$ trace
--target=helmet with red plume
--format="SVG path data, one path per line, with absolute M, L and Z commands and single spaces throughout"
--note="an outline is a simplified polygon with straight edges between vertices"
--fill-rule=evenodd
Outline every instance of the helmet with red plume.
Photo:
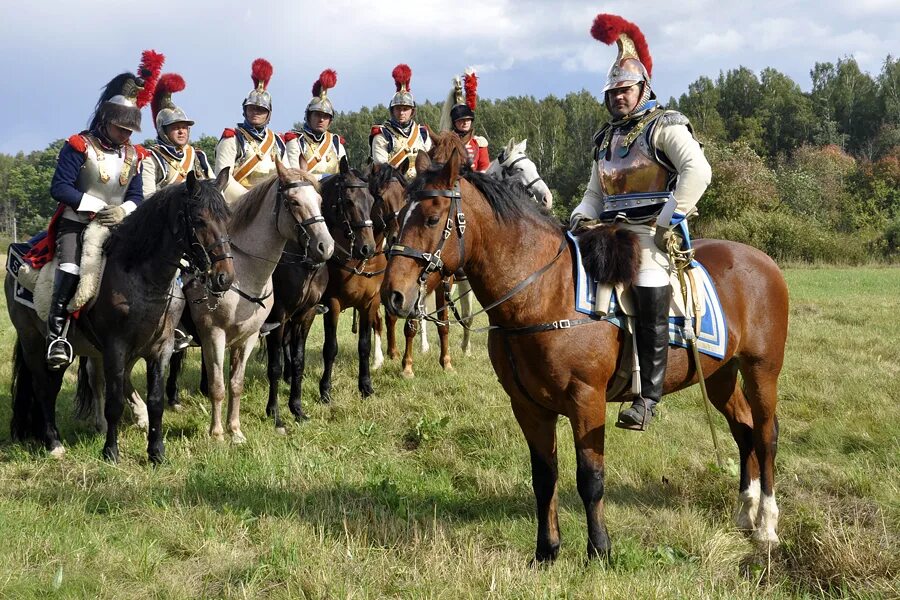
M 116 76 L 106 85 L 96 106 L 89 128 L 93 130 L 103 129 L 111 124 L 133 131 L 141 132 L 141 116 L 140 109 L 148 104 L 153 94 L 165 57 L 152 50 L 147 50 L 142 53 L 142 57 L 137 73 L 125 72 Z
M 175 104 L 172 99 L 172 94 L 184 90 L 186 86 L 184 79 L 180 75 L 173 73 L 166 73 L 159 78 L 151 105 L 154 121 L 158 134 L 164 141 L 169 141 L 165 131 L 166 127 L 175 123 L 185 123 L 192 126 L 195 122 L 189 118 L 180 107 Z
M 650 81 L 652 70 L 652 59 L 644 35 L 636 25 L 616 15 L 608 14 L 599 14 L 595 19 L 591 28 L 591 34 L 597 40 L 609 45 L 615 42 L 618 48 L 618 54 L 609 71 L 603 91 L 643 83 L 645 90 L 649 90 Z
M 390 101 L 389 108 L 396 106 L 409 106 L 415 108 L 416 104 L 410 88 L 410 84 L 412 72 L 409 66 L 405 64 L 399 64 L 392 70 L 392 76 L 395 82 L 396 92 Z
M 440 128 L 446 132 L 452 129 L 452 124 L 461 119 L 474 119 L 477 100 L 477 90 L 478 80 L 473 67 L 468 67 L 462 77 L 456 77 L 452 80 L 453 86 L 442 109 Z
M 313 85 L 312 92 L 313 97 L 306 107 L 306 111 L 307 119 L 310 112 L 317 111 L 334 117 L 334 108 L 332 103 L 327 96 L 327 92 L 335 86 L 337 82 L 337 73 L 331 69 L 327 69 L 321 72 L 319 77 Z
M 249 105 L 257 106 L 271 112 L 272 108 L 272 100 L 267 88 L 273 74 L 273 67 L 270 62 L 262 58 L 259 58 L 253 61 L 251 69 L 251 77 L 255 88 L 250 92 L 241 105 L 245 107 Z

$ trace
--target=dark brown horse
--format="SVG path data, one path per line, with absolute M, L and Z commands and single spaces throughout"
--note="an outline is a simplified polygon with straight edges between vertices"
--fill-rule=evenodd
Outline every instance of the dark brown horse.
M 623 332 L 608 322 L 586 319 L 574 309 L 573 255 L 560 225 L 525 197 L 521 187 L 510 187 L 474 173 L 460 172 L 459 150 L 450 139 L 436 142 L 449 148 L 450 160 L 432 169 L 422 153 L 416 182 L 409 188 L 411 202 L 405 212 L 398 246 L 393 247 L 382 293 L 385 302 L 399 317 L 414 315 L 422 272 L 450 274 L 463 267 L 494 328 L 489 335 L 489 355 L 529 446 L 538 523 L 536 560 L 553 560 L 559 552 L 556 421 L 560 415 L 568 417 L 573 428 L 577 459 L 577 487 L 587 514 L 589 557 L 608 556 L 610 544 L 604 519 L 604 442 L 607 400 L 607 390 L 616 371 L 624 340 Z M 739 450 L 741 464 L 738 526 L 750 530 L 758 542 L 776 543 L 778 511 L 774 495 L 774 463 L 777 436 L 776 413 L 778 375 L 782 367 L 787 328 L 788 298 L 786 284 L 776 264 L 762 252 L 742 244 L 710 240 L 696 242 L 696 258 L 703 263 L 716 285 L 727 318 L 728 346 L 724 360 L 702 357 L 711 402 L 724 414 Z M 697 371 L 686 350 L 671 347 L 665 386 L 667 394 L 697 382 Z M 743 386 L 738 385 L 738 372 L 743 376 Z M 440 248 L 440 261 L 433 259 Z
M 143 357 L 147 364 L 148 455 L 152 462 L 162 461 L 164 452 L 162 434 L 163 396 L 163 375 L 173 351 L 173 331 L 184 305 L 184 297 L 173 287 L 180 260 L 186 256 L 207 294 L 221 295 L 232 285 L 234 271 L 227 226 L 230 213 L 222 195 L 230 174 L 226 168 L 215 181 L 198 181 L 192 171 L 184 184 L 169 186 L 150 197 L 119 225 L 106 245 L 107 261 L 95 302 L 76 322 L 69 337 L 76 355 L 101 359 L 105 393 L 106 440 L 102 455 L 110 461 L 118 461 L 118 427 L 133 365 Z M 46 364 L 46 329 L 34 310 L 15 301 L 12 277 L 7 275 L 5 288 L 9 315 L 18 335 L 15 352 L 13 378 L 13 436 L 38 438 L 54 456 L 64 452 L 55 423 L 55 404 L 65 370 L 49 371 Z

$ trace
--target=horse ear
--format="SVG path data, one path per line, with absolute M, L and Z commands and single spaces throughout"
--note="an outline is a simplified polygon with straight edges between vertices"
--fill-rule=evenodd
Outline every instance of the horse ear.
M 190 194 L 192 195 L 196 194 L 198 187 L 196 174 L 192 170 L 188 172 L 186 179 L 187 188 Z
M 410 161 L 408 155 L 401 163 L 399 167 L 399 171 L 404 174 L 408 172 L 409 171 Z M 418 166 L 417 169 L 418 171 Z
M 432 162 L 427 152 L 419 152 L 416 157 L 415 162 L 415 166 L 417 174 L 425 171 L 431 166 Z M 408 162 L 408 158 L 404 160 Z
M 343 175 L 347 175 L 350 171 L 350 166 L 346 156 L 342 156 L 339 163 L 340 173 Z
M 309 170 L 308 165 L 308 163 L 304 156 L 300 155 L 299 163 L 298 168 L 303 171 L 307 171 Z
M 283 181 L 287 178 L 287 170 L 283 164 L 280 159 L 276 158 L 275 162 L 276 164 L 276 168 L 277 174 L 280 180 Z
M 505 148 L 504 149 L 504 155 L 509 155 L 512 151 L 515 145 L 515 143 L 514 138 L 510 138 Z
M 519 152 L 525 153 L 527 145 L 527 138 L 523 139 L 520 143 L 516 145 L 516 150 L 521 151 Z
M 230 176 L 231 168 L 229 165 L 220 171 L 216 178 L 215 183 L 216 188 L 219 192 L 223 193 L 228 186 Z

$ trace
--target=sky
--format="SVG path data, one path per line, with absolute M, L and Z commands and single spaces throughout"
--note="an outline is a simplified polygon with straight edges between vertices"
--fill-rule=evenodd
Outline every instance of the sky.
M 5 80 L 0 97 L 0 153 L 38 150 L 85 127 L 102 87 L 117 73 L 136 69 L 142 49 L 153 48 L 168 57 L 163 71 L 180 73 L 188 87 L 174 98 L 196 122 L 192 136 L 217 135 L 241 120 L 241 102 L 251 88 L 250 63 L 261 56 L 274 64 L 272 128 L 283 132 L 302 119 L 313 82 L 324 68 L 336 69 L 339 83 L 329 95 L 339 112 L 388 102 L 394 91 L 391 70 L 401 61 L 413 68 L 412 90 L 417 100 L 444 101 L 453 76 L 474 65 L 479 75 L 479 96 L 487 98 L 560 95 L 585 89 L 598 95 L 616 50 L 594 40 L 588 33 L 594 17 L 601 12 L 617 14 L 637 24 L 645 34 L 654 62 L 653 86 L 662 100 L 681 95 L 700 76 L 716 77 L 719 72 L 745 65 L 756 72 L 770 66 L 792 77 L 805 91 L 810 87 L 809 71 L 816 62 L 832 62 L 852 54 L 864 70 L 876 76 L 887 54 L 900 55 L 900 0 L 741 1 L 703 0 L 608 2 L 514 0 L 390 1 L 309 0 L 297 2 L 213 0 L 125 3 L 118 0 L 82 0 L 19 2 L 0 0 L 0 63 Z M 155 136 L 148 108 L 139 140 Z

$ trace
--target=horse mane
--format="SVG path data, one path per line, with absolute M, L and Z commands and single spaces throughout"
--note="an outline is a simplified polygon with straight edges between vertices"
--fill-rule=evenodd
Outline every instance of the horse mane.
M 232 210 L 232 215 L 229 224 L 229 233 L 237 233 L 243 231 L 257 216 L 265 198 L 278 179 L 278 175 L 273 175 L 267 179 L 253 187 L 239 199 Z M 318 193 L 321 189 L 318 181 L 306 171 L 287 167 L 286 172 L 289 179 L 311 182 Z
M 373 195 L 377 195 L 381 190 L 387 186 L 391 179 L 396 178 L 404 188 L 408 186 L 408 181 L 404 173 L 392 165 L 384 162 L 377 171 L 373 169 L 368 179 L 370 191 Z
M 165 239 L 167 229 L 171 227 L 171 215 L 176 214 L 182 203 L 191 202 L 198 208 L 207 210 L 214 218 L 221 220 L 227 219 L 230 215 L 230 210 L 223 197 L 215 188 L 215 180 L 206 180 L 198 182 L 203 193 L 198 196 L 189 197 L 186 183 L 171 185 L 161 189 L 139 204 L 135 210 L 116 227 L 112 229 L 111 235 L 104 247 L 104 251 L 115 255 L 127 269 L 138 266 L 158 253 L 161 240 Z

